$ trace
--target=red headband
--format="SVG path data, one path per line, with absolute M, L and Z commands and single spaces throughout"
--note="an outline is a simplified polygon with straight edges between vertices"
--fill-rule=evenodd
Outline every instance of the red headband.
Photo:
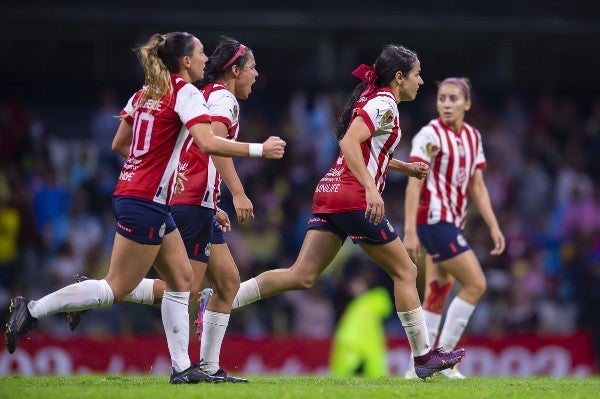
M 459 86 L 463 91 L 467 99 L 470 99 L 470 91 L 468 87 L 461 79 L 455 77 L 451 77 L 443 80 L 440 84 L 440 86 L 444 85 L 445 84 L 455 84 Z
M 239 58 L 246 48 L 243 44 L 240 44 L 240 46 L 235 55 L 223 66 L 222 70 L 225 70 Z
M 374 85 L 377 77 L 374 66 L 368 66 L 364 64 L 360 64 L 351 74 L 362 80 L 367 82 L 367 86 L 363 91 L 360 96 L 362 97 L 367 95 L 371 93 L 374 89 Z

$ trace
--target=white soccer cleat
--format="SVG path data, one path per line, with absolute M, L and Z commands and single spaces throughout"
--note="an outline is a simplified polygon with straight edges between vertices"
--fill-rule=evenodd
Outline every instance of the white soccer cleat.
M 457 366 L 454 366 L 454 367 L 440 371 L 437 374 L 444 378 L 451 379 L 465 379 L 466 377 L 458 370 Z

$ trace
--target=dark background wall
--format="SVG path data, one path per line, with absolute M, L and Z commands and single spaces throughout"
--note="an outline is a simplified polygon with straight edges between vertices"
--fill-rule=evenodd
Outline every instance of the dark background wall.
M 341 2 L 313 1 L 287 2 L 283 1 L 238 2 L 179 1 L 175 2 L 107 1 L 100 2 L 54 1 L 4 2 L 0 9 L 0 81 L 2 92 L 32 101 L 73 102 L 94 101 L 94 86 L 116 84 L 128 92 L 139 85 L 141 72 L 130 50 L 152 33 L 179 30 L 190 31 L 199 37 L 210 52 L 219 34 L 229 34 L 255 48 L 264 86 L 270 89 L 320 85 L 335 86 L 354 84 L 349 72 L 357 63 L 372 60 L 384 43 L 392 42 L 404 44 L 420 53 L 426 84 L 451 74 L 469 75 L 480 89 L 499 90 L 513 89 L 524 93 L 542 90 L 576 91 L 585 96 L 597 90 L 596 71 L 600 70 L 599 46 L 600 32 L 600 3 L 593 1 L 494 1 L 427 1 L 382 3 L 350 1 Z

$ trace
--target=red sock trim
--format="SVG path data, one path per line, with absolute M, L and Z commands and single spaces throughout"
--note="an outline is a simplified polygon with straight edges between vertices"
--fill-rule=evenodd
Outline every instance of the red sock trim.
M 450 291 L 452 285 L 450 282 L 445 284 L 444 286 L 440 287 L 437 280 L 433 280 L 429 285 L 430 291 L 424 302 L 423 309 L 433 313 L 441 314 L 443 310 L 445 303 Z

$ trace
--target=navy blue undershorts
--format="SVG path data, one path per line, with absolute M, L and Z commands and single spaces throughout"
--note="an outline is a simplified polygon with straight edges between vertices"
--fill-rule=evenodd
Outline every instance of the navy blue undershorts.
M 215 214 L 213 209 L 195 205 L 185 204 L 179 204 L 171 206 L 171 212 L 185 244 L 187 254 L 189 259 L 205 263 L 208 263 L 212 244 L 220 244 L 225 243 L 224 233 L 216 219 Z
M 135 197 L 123 196 L 113 196 L 113 210 L 116 220 L 116 231 L 121 235 L 136 242 L 143 244 L 160 245 L 164 236 L 172 232 L 177 228 L 167 205 L 157 203 L 150 200 Z
M 313 229 L 325 229 L 341 237 L 343 241 L 348 237 L 356 244 L 381 245 L 395 240 L 398 236 L 394 229 L 385 216 L 379 224 L 372 224 L 365 216 L 365 210 L 352 211 L 326 214 L 316 214 L 311 217 L 308 222 L 308 230 Z
M 431 257 L 434 263 L 438 263 L 452 258 L 463 252 L 469 250 L 470 246 L 464 236 L 463 230 L 448 222 L 440 222 L 430 225 L 421 224 L 417 226 L 417 234 L 422 245 L 426 248 L 427 252 Z

